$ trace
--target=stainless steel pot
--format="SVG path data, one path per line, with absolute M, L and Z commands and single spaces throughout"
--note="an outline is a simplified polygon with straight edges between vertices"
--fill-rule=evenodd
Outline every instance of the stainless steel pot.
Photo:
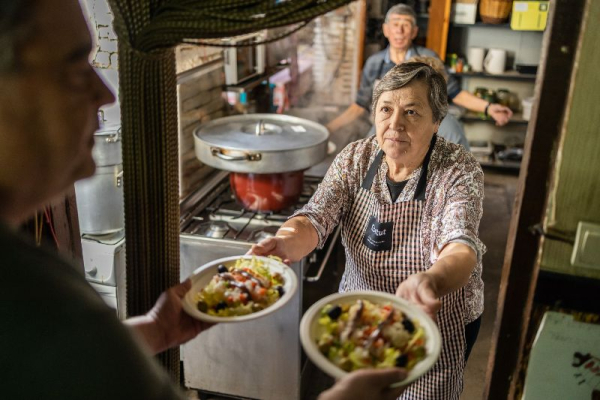
M 75 182 L 76 197 L 81 234 L 90 234 L 94 235 L 111 233 L 124 229 L 124 216 L 122 174 L 122 164 L 109 166 L 97 167 L 96 172 L 92 177 Z
M 300 118 L 276 114 L 248 114 L 217 119 L 201 126 L 194 131 L 196 157 L 203 163 L 216 168 L 234 172 L 263 174 L 301 171 L 319 163 L 326 157 L 329 133 L 325 127 L 320 124 Z
M 121 134 L 121 130 L 120 125 L 106 125 L 94 134 L 94 139 L 95 143 L 92 153 L 95 162 L 98 167 L 117 165 L 122 163 Z

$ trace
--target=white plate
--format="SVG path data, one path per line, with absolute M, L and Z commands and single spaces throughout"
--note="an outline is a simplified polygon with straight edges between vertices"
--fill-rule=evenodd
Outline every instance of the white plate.
M 303 316 L 300 326 L 300 337 L 302 345 L 307 355 L 313 363 L 326 373 L 336 379 L 342 378 L 348 373 L 335 365 L 318 350 L 317 341 L 320 329 L 318 322 L 321 309 L 328 304 L 354 304 L 358 299 L 367 300 L 375 304 L 390 303 L 395 308 L 406 314 L 410 319 L 417 320 L 424 330 L 426 338 L 426 356 L 413 367 L 405 380 L 395 383 L 391 387 L 404 386 L 414 381 L 427 372 L 435 363 L 439 356 L 441 348 L 441 337 L 436 324 L 419 308 L 405 300 L 391 294 L 374 291 L 355 291 L 351 292 L 339 293 L 330 295 L 321 299 L 312 305 Z
M 297 289 L 297 279 L 293 270 L 286 265 L 272 258 L 248 255 L 235 256 L 218 259 L 204 265 L 195 270 L 191 276 L 192 286 L 183 299 L 183 308 L 185 312 L 194 318 L 202 321 L 214 323 L 235 322 L 241 322 L 251 320 L 262 317 L 276 311 L 285 305 L 294 295 Z M 237 259 L 251 259 L 256 258 L 264 262 L 265 266 L 272 272 L 278 272 L 284 278 L 284 295 L 278 300 L 270 306 L 260 311 L 251 314 L 240 316 L 221 317 L 209 315 L 198 310 L 196 302 L 194 299 L 196 294 L 206 287 L 217 272 L 218 266 L 222 264 L 228 267 L 235 265 Z

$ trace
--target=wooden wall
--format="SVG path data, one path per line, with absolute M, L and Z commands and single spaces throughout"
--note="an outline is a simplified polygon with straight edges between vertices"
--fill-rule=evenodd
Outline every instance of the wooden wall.
M 544 224 L 546 230 L 558 232 L 573 238 L 579 221 L 591 222 L 600 224 L 600 76 L 597 69 L 600 64 L 600 30 L 596 25 L 600 18 L 600 1 L 588 1 L 582 37 L 575 65 L 563 129 L 556 159 L 556 172 L 553 180 Z M 541 269 L 600 279 L 600 269 L 585 269 L 571 266 L 570 259 L 573 248 L 571 244 L 546 237 L 542 249 Z

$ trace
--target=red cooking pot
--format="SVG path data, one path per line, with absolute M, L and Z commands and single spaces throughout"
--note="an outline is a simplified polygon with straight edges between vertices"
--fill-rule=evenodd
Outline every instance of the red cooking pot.
M 230 173 L 230 185 L 237 200 L 248 210 L 264 212 L 277 212 L 292 206 L 296 203 L 301 194 L 303 186 L 303 171 L 295 171 L 291 172 L 265 174 L 249 173 L 240 173 L 234 172 Z
M 197 158 L 205 164 L 220 169 L 230 171 L 230 181 L 233 192 L 240 203 L 248 210 L 266 212 L 276 212 L 294 205 L 302 192 L 303 180 L 303 171 L 321 162 L 326 156 L 329 133 L 325 127 L 317 123 L 300 118 L 276 114 L 248 114 L 226 117 L 211 121 L 197 128 L 194 132 L 195 150 Z

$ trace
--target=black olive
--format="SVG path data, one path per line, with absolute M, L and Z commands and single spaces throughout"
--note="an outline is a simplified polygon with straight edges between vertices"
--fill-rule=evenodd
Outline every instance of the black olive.
M 401 354 L 403 355 L 398 356 L 396 360 L 395 365 L 398 367 L 404 367 L 407 365 L 408 361 L 408 356 L 405 354 Z
M 279 294 L 280 298 L 281 297 L 283 296 L 285 292 L 283 286 L 279 285 L 275 287 L 275 288 Z
M 403 326 L 409 333 L 413 333 L 415 329 L 414 325 L 410 319 L 406 318 L 402 321 Z
M 227 307 L 227 303 L 225 301 L 221 301 L 215 306 L 215 310 L 218 311 Z
M 328 311 L 327 315 L 329 316 L 331 320 L 337 320 L 340 316 L 342 312 L 342 308 L 338 305 L 335 305 L 332 309 Z
M 217 271 L 218 269 L 218 273 L 224 273 L 228 272 L 228 268 L 225 266 L 221 264 L 220 266 L 219 264 Z
M 197 306 L 198 310 L 202 312 L 206 312 L 208 308 L 207 303 L 203 301 L 199 301 L 197 304 Z

